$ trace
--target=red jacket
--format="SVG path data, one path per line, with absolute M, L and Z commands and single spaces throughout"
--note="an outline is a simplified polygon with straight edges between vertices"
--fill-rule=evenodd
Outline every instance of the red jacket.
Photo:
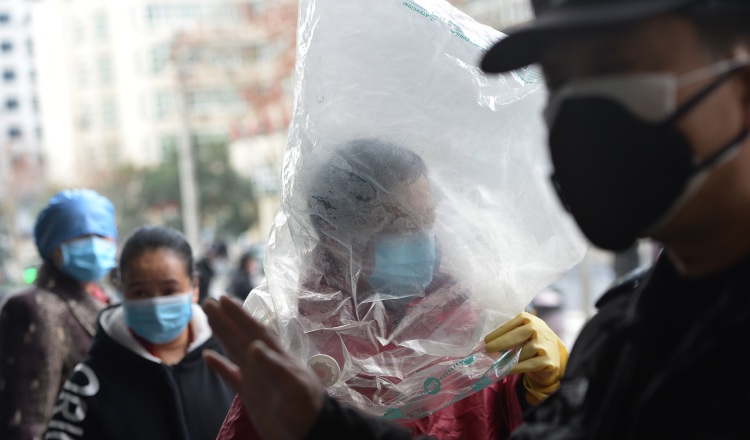
M 381 351 L 390 351 L 396 356 L 410 353 L 410 349 L 399 345 L 400 339 L 423 338 L 427 337 L 448 338 L 459 329 L 472 328 L 477 319 L 475 305 L 470 300 L 469 293 L 449 275 L 439 272 L 427 288 L 424 297 L 416 298 L 396 311 L 421 318 L 402 321 L 394 310 L 389 310 L 389 318 L 383 326 L 373 325 L 374 331 L 393 339 L 392 343 L 384 347 L 356 332 L 341 330 L 353 321 L 352 316 L 364 316 L 371 320 L 373 303 L 355 304 L 354 296 L 346 291 L 348 275 L 337 273 L 337 266 L 325 265 L 325 255 L 318 253 L 315 258 L 321 260 L 310 267 L 323 269 L 310 271 L 303 279 L 301 291 L 309 292 L 338 294 L 342 297 L 334 301 L 321 301 L 319 296 L 307 297 L 300 294 L 297 306 L 300 317 L 323 325 L 325 327 L 307 335 L 322 352 L 332 357 L 342 366 L 344 362 L 344 350 L 366 357 Z M 442 440 L 460 439 L 487 440 L 504 438 L 522 422 L 522 409 L 517 390 L 518 376 L 508 376 L 502 380 L 422 419 L 396 422 L 414 431 L 414 436 L 429 435 Z M 249 440 L 260 439 L 244 411 L 240 400 L 235 398 L 216 440 Z
M 428 435 L 440 440 L 494 440 L 507 438 L 522 422 L 522 409 L 516 386 L 521 375 L 513 375 L 432 414 L 424 418 L 410 421 L 401 421 L 401 425 L 412 429 L 414 436 Z M 255 430 L 246 414 L 238 397 L 235 397 L 216 440 L 262 440 Z

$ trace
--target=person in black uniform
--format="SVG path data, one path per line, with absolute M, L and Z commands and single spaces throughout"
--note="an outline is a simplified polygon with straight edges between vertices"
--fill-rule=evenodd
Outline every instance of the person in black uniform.
M 232 276 L 229 284 L 228 293 L 229 293 L 243 302 L 251 290 L 260 284 L 260 275 L 258 267 L 258 260 L 253 250 L 247 250 L 240 258 L 237 266 Z
M 750 332 L 750 102 L 750 2 L 742 0 L 534 0 L 536 19 L 505 31 L 507 35 L 483 55 L 482 69 L 499 74 L 540 62 L 550 95 L 546 115 L 555 189 L 585 235 L 595 246 L 614 251 L 626 250 L 638 237 L 651 237 L 664 247 L 655 265 L 604 294 L 597 303 L 599 310 L 575 341 L 559 390 L 525 417 L 525 423 L 512 436 L 516 439 L 599 439 L 738 438 L 747 432 L 746 412 L 750 402 L 750 386 L 737 363 Z M 364 416 L 323 396 L 313 377 L 281 351 L 259 325 L 228 300 L 206 308 L 213 325 L 227 337 L 240 327 L 243 338 L 229 345 L 233 363 L 216 365 L 241 393 L 246 410 L 266 435 L 288 438 L 410 438 L 409 433 L 387 423 Z M 252 400 L 259 386 L 264 393 L 263 406 Z
M 202 258 L 196 264 L 197 272 L 199 279 L 199 297 L 198 301 L 202 305 L 206 299 L 210 296 L 211 283 L 217 275 L 222 275 L 228 271 L 228 252 L 226 244 L 222 241 L 218 240 L 213 242 Z
M 215 439 L 234 394 L 218 375 L 208 368 L 201 357 L 201 351 L 207 348 L 224 352 L 213 335 L 202 310 L 197 304 L 198 290 L 191 249 L 184 236 L 176 230 L 159 226 L 144 226 L 135 230 L 126 240 L 120 256 L 118 287 L 122 296 L 122 303 L 103 310 L 100 315 L 98 330 L 86 359 L 74 369 L 59 395 L 45 438 L 88 439 L 160 439 L 211 440 Z

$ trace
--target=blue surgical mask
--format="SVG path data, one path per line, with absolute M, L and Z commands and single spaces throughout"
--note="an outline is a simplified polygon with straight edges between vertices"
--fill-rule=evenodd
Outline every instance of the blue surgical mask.
M 433 279 L 433 274 L 436 262 L 436 247 L 434 235 L 429 232 L 419 232 L 406 234 L 392 235 L 378 237 L 375 242 L 375 261 L 373 273 L 366 278 L 368 284 L 379 292 L 396 297 L 402 297 L 420 295 Z
M 66 242 L 61 244 L 62 261 L 61 270 L 72 277 L 83 282 L 88 282 L 100 279 L 116 266 L 116 246 L 114 242 L 97 236 L 93 236 Z
M 163 344 L 175 340 L 192 320 L 192 313 L 193 291 L 187 293 L 141 299 L 127 299 L 123 300 L 126 324 L 132 331 L 141 337 L 155 344 Z

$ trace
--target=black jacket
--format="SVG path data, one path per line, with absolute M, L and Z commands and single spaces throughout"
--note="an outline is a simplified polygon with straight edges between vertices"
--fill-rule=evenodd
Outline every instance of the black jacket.
M 178 440 L 214 440 L 235 394 L 216 373 L 210 370 L 202 359 L 201 351 L 206 348 L 224 352 L 212 336 L 205 316 L 199 307 L 194 306 L 192 324 L 195 339 L 184 359 L 176 365 L 167 366 L 151 355 L 136 342 L 125 327 L 122 306 L 115 306 L 104 310 L 99 316 L 99 327 L 89 354 L 83 363 L 78 365 L 61 391 L 47 432 L 48 438 L 127 440 L 139 439 Z
M 526 424 L 516 431 L 513 440 L 538 439 L 711 439 L 743 438 L 747 436 L 747 415 L 750 410 L 750 384 L 745 361 L 750 333 L 750 259 L 746 259 L 733 267 L 711 276 L 690 279 L 679 276 L 667 258 L 662 258 L 651 271 L 636 274 L 605 294 L 597 303 L 599 311 L 585 327 L 575 342 L 560 389 L 526 417 Z
M 203 258 L 196 263 L 196 267 L 199 278 L 199 304 L 203 304 L 206 299 L 210 296 L 210 288 L 211 282 L 215 274 L 208 259 L 207 258 Z

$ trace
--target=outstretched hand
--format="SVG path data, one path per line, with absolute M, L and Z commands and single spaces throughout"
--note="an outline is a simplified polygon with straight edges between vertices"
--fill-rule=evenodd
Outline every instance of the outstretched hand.
M 267 440 L 293 440 L 302 439 L 309 433 L 318 417 L 324 400 L 325 392 L 316 375 L 308 368 L 284 351 L 273 336 L 262 324 L 251 317 L 236 300 L 223 295 L 218 301 L 207 301 L 203 306 L 214 333 L 226 348 L 229 359 L 211 350 L 204 351 L 204 358 L 210 368 L 217 372 L 239 394 L 246 412 L 259 434 Z
M 537 404 L 559 388 L 559 382 L 567 364 L 568 354 L 566 347 L 559 338 L 542 319 L 526 312 L 522 312 L 514 318 L 498 328 L 485 337 L 486 352 L 504 351 L 517 346 L 522 346 L 517 365 L 511 370 L 511 374 L 524 373 L 523 383 L 527 391 L 527 401 L 531 404 Z

